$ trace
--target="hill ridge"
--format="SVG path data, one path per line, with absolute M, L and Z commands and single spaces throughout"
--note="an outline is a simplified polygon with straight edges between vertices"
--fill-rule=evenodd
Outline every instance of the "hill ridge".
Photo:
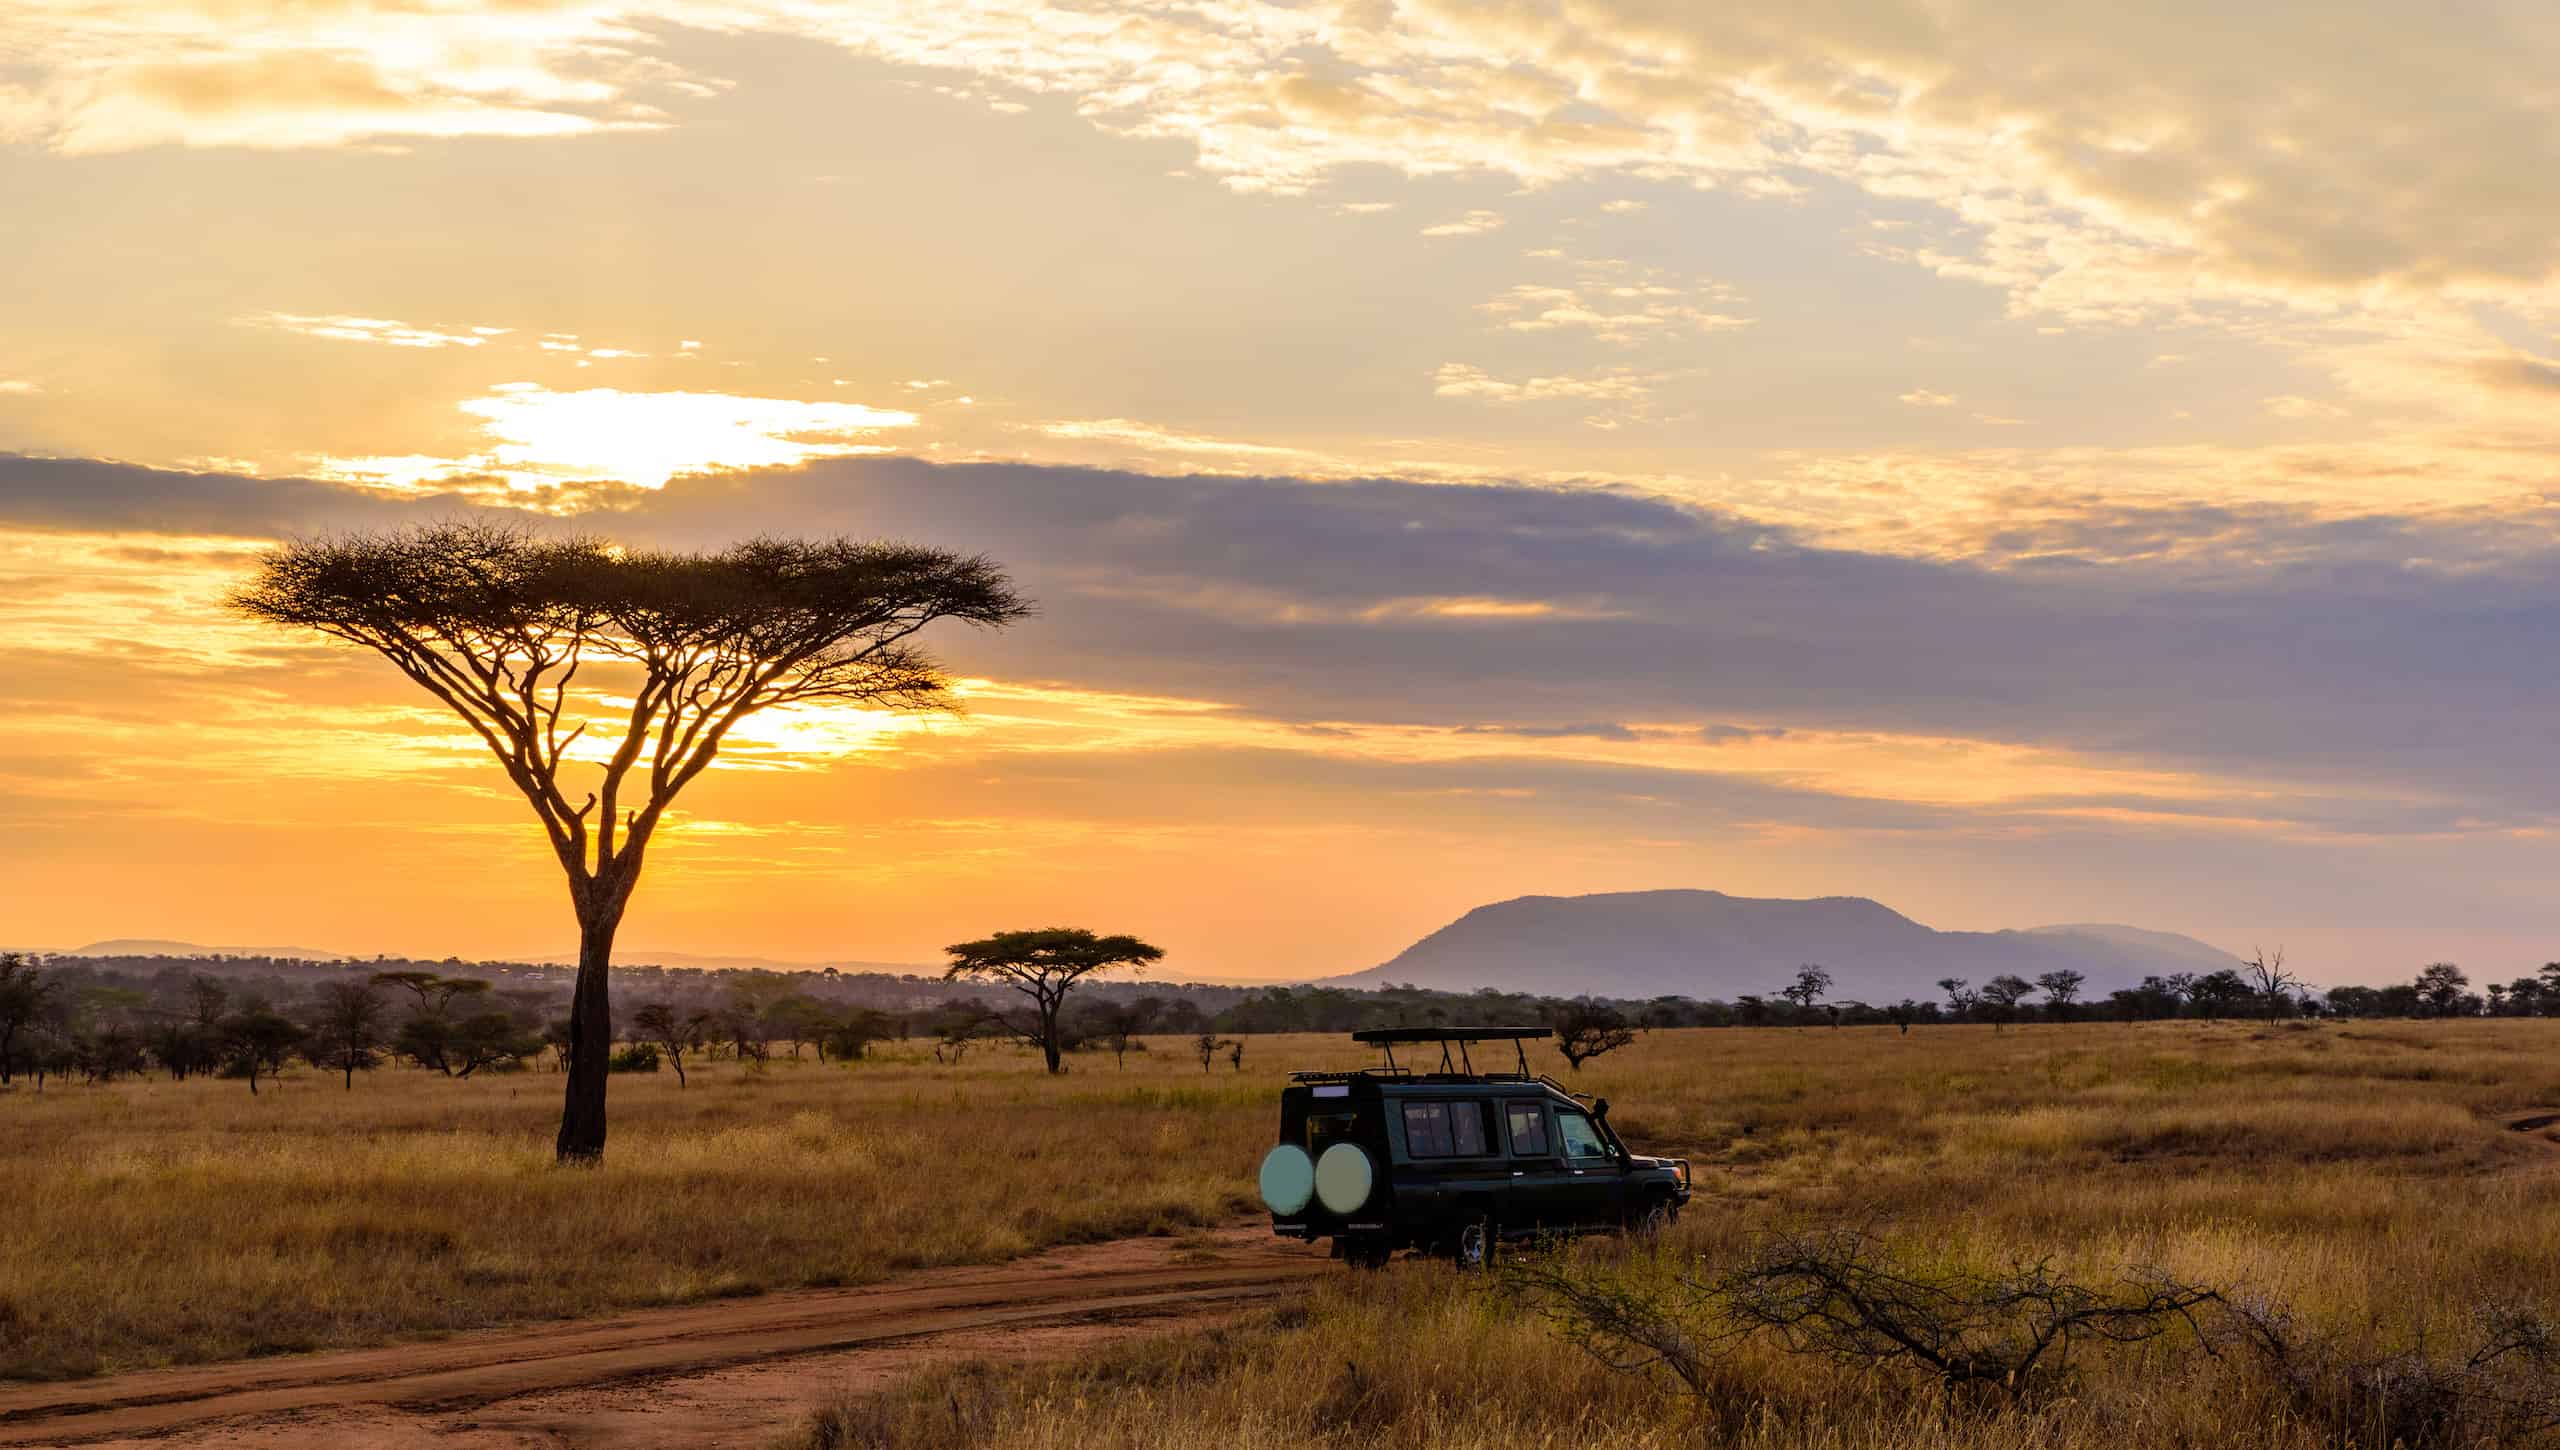
M 1775 993 L 1804 964 L 1819 964 L 1834 976 L 1833 996 L 1857 1000 L 1936 996 L 1941 977 L 1963 976 L 1976 985 L 2003 972 L 2032 977 L 2054 970 L 2079 970 L 2091 998 L 2151 975 L 2233 965 L 2233 954 L 2181 934 L 2112 923 L 2077 923 L 1976 932 L 1938 931 L 1868 896 L 1840 895 L 1800 898 L 1742 897 L 1701 887 L 1569 895 L 1527 894 L 1473 907 L 1376 967 L 1329 980 L 1329 986 L 1366 987 L 1395 983 L 1444 989 L 1569 992 L 1626 997 L 1669 995 L 1712 997 Z

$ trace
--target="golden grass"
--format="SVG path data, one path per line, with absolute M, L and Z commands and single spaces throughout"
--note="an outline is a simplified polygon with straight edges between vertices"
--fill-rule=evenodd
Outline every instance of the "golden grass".
M 1604 1245 L 1582 1249 L 1654 1274 L 1731 1262 L 1769 1224 L 1843 1222 L 1878 1228 L 1915 1261 L 1983 1266 L 2043 1257 L 2090 1278 L 2142 1265 L 2283 1300 L 2316 1331 L 2362 1345 L 2402 1344 L 2418 1331 L 2451 1348 L 2475 1307 L 2527 1294 L 2560 1301 L 2560 1149 L 2499 1126 L 2509 1112 L 2560 1102 L 2560 1023 L 2511 1021 L 2265 1029 L 2244 1024 L 2040 1025 L 1995 1033 L 1983 1028 L 1713 1031 L 1657 1034 L 1582 1073 L 1636 1147 L 1696 1159 L 1701 1197 L 1657 1258 Z M 1543 1446 L 2029 1447 L 2234 1446 L 2297 1450 L 2329 1444 L 2249 1361 L 2207 1357 L 2181 1337 L 2085 1360 L 2028 1414 L 1958 1403 L 1899 1374 L 1855 1371 L 1758 1344 L 1733 1354 L 1704 1403 L 1659 1381 L 1609 1374 L 1519 1308 L 1432 1263 L 1404 1262 L 1380 1276 L 1349 1275 L 1307 1305 L 1225 1333 L 1139 1344 L 1082 1364 L 1020 1370 L 973 1365 L 825 1412 L 807 1437 L 816 1446 L 999 1443 L 1044 1450 L 1425 1444 L 1463 1450 Z
M 601 1171 L 559 1170 L 550 1160 L 561 1079 L 545 1071 L 459 1081 L 412 1069 L 360 1076 L 351 1094 L 325 1073 L 302 1073 L 253 1097 L 241 1083 L 148 1081 L 0 1093 L 0 1379 L 58 1377 L 136 1366 L 365 1343 L 424 1333 L 797 1286 L 863 1282 L 906 1268 L 1007 1258 L 1045 1246 L 1216 1225 L 1253 1206 L 1251 1173 L 1286 1056 L 1257 1041 L 1242 1075 L 1220 1062 L 1212 1075 L 1172 1049 L 1132 1056 L 1124 1073 L 1103 1057 L 1051 1081 L 1026 1053 L 982 1048 L 956 1070 L 891 1044 L 882 1059 L 848 1067 L 782 1060 L 762 1072 L 710 1064 L 680 1091 L 672 1073 L 614 1078 L 609 1156 Z

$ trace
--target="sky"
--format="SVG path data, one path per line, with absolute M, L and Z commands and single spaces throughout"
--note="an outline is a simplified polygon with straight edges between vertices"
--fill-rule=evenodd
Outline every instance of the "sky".
M 474 515 L 688 549 L 767 532 L 894 537 L 992 554 L 1041 604 L 1028 623 L 933 639 L 966 708 L 945 719 L 776 714 L 688 793 L 623 927 L 625 949 L 928 963 L 944 944 L 1007 927 L 1077 923 L 1162 943 L 1167 977 L 1277 980 L 1365 969 L 1474 905 L 1519 894 L 1698 886 L 1754 896 L 1867 895 L 1947 930 L 2107 920 L 2274 948 L 2317 983 L 2394 980 L 2445 957 L 2499 981 L 2559 955 L 2560 787 L 2560 11 L 2537 0 L 2126 5 L 1830 0 L 1744 11 L 1642 0 L 991 0 L 0 0 L 0 891 L 0 941 L 56 949 L 116 935 L 475 957 L 573 946 L 564 890 L 528 811 L 464 732 L 377 660 L 228 617 L 222 597 L 276 540 Z

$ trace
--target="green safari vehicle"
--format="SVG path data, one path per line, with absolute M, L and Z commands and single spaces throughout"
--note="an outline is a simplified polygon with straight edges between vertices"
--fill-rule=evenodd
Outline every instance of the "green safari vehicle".
M 1540 1028 L 1395 1028 L 1355 1032 L 1354 1040 L 1383 1048 L 1385 1065 L 1348 1072 L 1297 1072 L 1282 1095 L 1278 1141 L 1261 1162 L 1259 1187 L 1278 1236 L 1332 1241 L 1334 1255 L 1358 1266 L 1380 1266 L 1399 1248 L 1448 1256 L 1465 1269 L 1484 1266 L 1500 1242 L 1538 1235 L 1657 1229 L 1673 1222 L 1692 1194 L 1688 1161 L 1632 1154 L 1610 1126 L 1606 1099 L 1589 1099 L 1528 1068 L 1523 1042 L 1551 1035 Z M 1510 1042 L 1518 1059 L 1515 1071 L 1477 1071 L 1468 1048 L 1484 1042 Z M 1396 1047 L 1438 1046 L 1437 1070 L 1417 1071 L 1394 1062 Z

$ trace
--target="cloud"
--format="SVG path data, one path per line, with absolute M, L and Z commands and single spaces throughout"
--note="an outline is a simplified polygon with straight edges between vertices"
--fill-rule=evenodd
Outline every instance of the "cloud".
M 324 339 L 380 344 L 398 347 L 429 349 L 453 347 L 479 348 L 492 338 L 506 335 L 511 329 L 475 326 L 454 332 L 394 320 L 343 315 L 311 315 L 271 312 L 240 318 L 241 325 L 271 328 Z
M 83 0 L 76 4 L 21 9 L 0 24 L 0 44 L 23 64 L 14 104 L 0 107 L 15 135 L 75 156 L 158 146 L 292 148 L 374 143 L 396 138 L 547 137 L 654 126 L 662 117 L 630 93 L 667 77 L 663 63 L 639 55 L 648 39 L 632 28 L 637 6 L 534 2 L 464 13 L 421 3 L 362 6 L 192 0 Z
M 2560 363 L 2531 357 L 2511 357 L 2480 363 L 2476 371 L 2480 378 L 2495 388 L 2532 393 L 2560 392 Z
M 1498 378 L 1471 364 L 1453 363 L 1442 364 L 1434 373 L 1434 391 L 1438 396 L 1508 404 L 1565 400 L 1592 402 L 1636 402 L 1648 397 L 1665 374 L 1641 374 L 1621 369 L 1588 375 L 1544 375 L 1515 380 Z
M 1500 229 L 1504 224 L 1504 219 L 1500 214 L 1486 210 L 1470 210 L 1460 218 L 1422 228 L 1420 234 L 1426 237 L 1452 237 L 1480 235 Z
M 697 546 L 768 531 L 921 538 L 1003 559 L 1042 605 L 1041 627 L 972 642 L 973 672 L 1125 697 L 1197 702 L 1280 735 L 1320 725 L 1403 759 L 1450 760 L 1459 740 L 1564 750 L 1622 773 L 1627 790 L 1660 771 L 1768 769 L 1876 800 L 2006 802 L 2005 809 L 2227 818 L 2306 839 L 2540 829 L 2560 823 L 2560 796 L 2529 723 L 2560 711 L 2560 684 L 2541 668 L 2560 586 L 2560 529 L 2502 557 L 2413 567 L 2412 556 L 2457 557 L 2466 540 L 2410 523 L 2259 519 L 2268 557 L 2200 576 L 2150 563 L 2000 570 L 1819 547 L 1724 513 L 1619 491 L 1154 475 L 883 459 L 825 459 L 798 470 L 681 475 L 583 523 L 636 543 Z M 177 474 L 78 461 L 0 458 L 0 525 L 259 537 L 440 515 L 454 502 L 366 494 L 320 482 Z
M 1630 345 L 1750 327 L 1754 320 L 1719 309 L 1741 302 L 1739 294 L 1723 284 L 1686 279 L 1662 269 L 1607 259 L 1574 263 L 1574 279 L 1567 284 L 1520 283 L 1478 307 L 1506 331 L 1521 333 L 1580 332 L 1602 342 Z
M 1145 451 L 1187 455 L 1211 455 L 1242 459 L 1265 460 L 1305 459 L 1310 456 L 1296 448 L 1216 438 L 1178 431 L 1130 419 L 1060 420 L 1033 425 L 1040 434 L 1065 441 L 1131 445 Z
M 1773 10 L 1746 23 L 1629 0 L 1538 10 L 1426 0 L 1404 6 L 1296 6 L 1261 0 L 1179 10 L 1122 3 L 1064 9 L 1021 0 L 821 8 L 763 0 L 540 0 L 462 14 L 415 0 L 366 8 L 259 0 L 86 0 L 17 10 L 0 30 L 20 69 L 5 114 L 20 137 L 77 153 L 162 144 L 304 146 L 443 136 L 553 136 L 677 123 L 672 106 L 725 85 L 672 39 L 681 29 L 794 35 L 922 71 L 969 73 L 982 96 L 1054 95 L 1112 134 L 1187 144 L 1199 170 L 1240 189 L 1294 194 L 1364 166 L 1421 176 L 1497 173 L 1537 186 L 1590 175 L 1676 181 L 1783 199 L 1821 183 L 1933 208 L 1940 218 L 1900 254 L 1917 264 L 2005 288 L 2020 308 L 2097 319 L 2213 305 L 2388 305 L 2387 292 L 2538 296 L 2560 269 L 2560 131 L 2550 126 L 2543 81 L 2560 63 L 2537 0 L 2483 0 L 2455 24 L 2423 26 L 2384 0 L 2273 0 L 2244 25 L 2079 3 L 2032 7 L 1883 0 Z
M 1914 407 L 1943 408 L 1953 406 L 1958 400 L 1955 395 L 1922 388 L 1917 388 L 1898 395 L 1898 401 Z
M 30 380 L 9 378 L 0 380 L 0 395 L 28 396 L 42 392 L 41 386 Z
M 1456 728 L 1459 734 L 1507 735 L 1531 739 L 1563 739 L 1584 738 L 1623 741 L 1634 741 L 1642 737 L 1628 726 L 1611 722 L 1587 722 L 1552 725 L 1466 725 Z

